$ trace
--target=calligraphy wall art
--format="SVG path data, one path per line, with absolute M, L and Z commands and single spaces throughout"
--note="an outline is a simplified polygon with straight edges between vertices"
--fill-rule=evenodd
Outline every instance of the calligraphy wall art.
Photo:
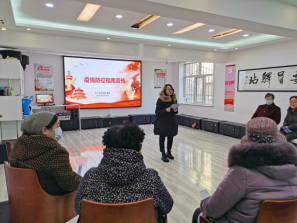
M 35 64 L 34 65 L 34 81 L 35 91 L 54 91 L 54 80 L 53 65 Z
M 235 89 L 234 83 L 236 70 L 236 66 L 234 65 L 227 65 L 225 71 L 225 92 L 224 107 L 224 111 L 234 112 L 234 87 Z
M 292 65 L 290 66 L 285 66 L 275 67 L 263 68 L 243 70 L 238 70 L 238 91 L 246 92 L 249 91 L 260 92 L 264 91 L 275 92 L 297 92 L 297 65 Z

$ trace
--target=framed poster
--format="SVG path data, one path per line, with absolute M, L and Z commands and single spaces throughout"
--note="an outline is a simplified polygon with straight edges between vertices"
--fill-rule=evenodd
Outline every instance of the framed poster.
M 244 70 L 238 70 L 238 85 L 237 87 L 238 91 L 247 92 L 249 91 L 254 92 L 263 92 L 261 91 L 268 92 L 266 91 L 273 92 L 297 92 L 297 65 L 293 65 L 291 66 L 285 66 L 275 67 L 263 68 Z
M 163 88 L 166 83 L 167 71 L 167 69 L 155 69 L 154 72 L 154 88 Z
M 235 85 L 234 79 L 235 81 L 236 66 L 234 65 L 227 65 L 225 69 L 225 92 L 224 107 L 224 111 L 234 112 L 234 87 L 235 89 L 234 83 Z
M 54 80 L 53 65 L 35 64 L 34 65 L 34 81 L 35 91 L 54 91 Z

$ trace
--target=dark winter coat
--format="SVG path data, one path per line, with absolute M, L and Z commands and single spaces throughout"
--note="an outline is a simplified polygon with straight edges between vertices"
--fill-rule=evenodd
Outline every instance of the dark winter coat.
M 228 161 L 229 171 L 212 196 L 201 201 L 201 208 L 202 212 L 214 220 L 211 222 L 228 223 L 255 223 L 257 218 L 261 203 L 265 200 L 280 200 L 297 199 L 297 149 L 290 143 L 261 144 L 251 143 L 245 143 L 234 146 L 230 151 Z
M 297 133 L 297 109 L 293 112 L 291 108 L 289 107 L 287 111 L 287 114 L 284 121 L 283 126 L 288 126 L 288 127 L 293 133 Z
M 277 125 L 280 123 L 281 119 L 281 111 L 280 107 L 277 106 L 273 103 L 272 105 L 268 105 L 264 104 L 263 105 L 259 105 L 255 113 L 253 114 L 252 119 L 258 117 L 266 117 L 271 119 L 275 121 Z
M 27 135 L 23 134 L 17 141 L 9 156 L 10 166 L 18 168 L 32 169 L 36 171 L 42 188 L 49 194 L 57 196 L 59 195 L 63 195 L 70 192 L 75 191 L 78 187 L 81 180 L 81 176 L 80 176 L 72 170 L 70 163 L 68 151 L 63 147 L 54 139 L 47 136 L 41 135 Z
M 137 151 L 129 149 L 115 149 L 109 148 L 104 150 L 101 162 L 98 167 L 92 168 L 86 172 L 80 185 L 79 186 L 75 202 L 75 208 L 77 213 L 80 214 L 80 206 L 82 199 L 85 199 L 102 203 L 125 203 L 143 200 L 149 198 L 153 198 L 154 200 L 156 215 L 158 219 L 166 215 L 171 211 L 173 204 L 173 200 L 157 173 L 154 169 L 147 169 L 144 163 L 142 155 Z
M 165 110 L 173 104 L 177 103 L 176 96 L 174 93 L 173 98 L 169 96 L 164 95 L 163 90 L 160 94 L 160 98 L 157 100 L 155 112 L 157 116 L 154 125 L 154 134 L 156 135 L 173 137 L 177 135 L 178 133 L 178 121 L 176 116 L 174 115 L 178 113 L 179 112 L 174 112 L 171 108 L 171 110 L 172 111 L 168 112 Z

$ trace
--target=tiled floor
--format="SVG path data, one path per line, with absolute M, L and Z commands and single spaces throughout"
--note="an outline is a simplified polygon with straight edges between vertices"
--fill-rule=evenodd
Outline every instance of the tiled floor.
M 227 157 L 229 148 L 233 145 L 239 143 L 239 140 L 221 135 L 183 127 L 179 127 L 179 135 L 174 138 L 173 153 L 175 160 L 168 163 L 163 163 L 160 158 L 160 154 L 158 144 L 158 136 L 153 135 L 153 125 L 145 125 L 141 126 L 145 131 L 146 135 L 143 145 L 142 153 L 147 167 L 156 169 L 174 199 L 174 207 L 169 215 L 168 223 L 180 223 L 191 222 L 193 212 L 199 205 L 201 199 L 199 191 L 203 189 L 208 189 L 212 194 L 227 172 Z M 73 169 L 77 172 L 79 164 L 83 164 L 82 172 L 83 174 L 90 168 L 98 165 L 102 157 L 102 135 L 106 129 L 95 129 L 91 130 L 73 131 L 63 132 L 63 136 L 60 142 L 69 152 Z M 7 200 L 7 195 L 3 165 L 0 165 L 0 201 Z M 77 218 L 68 222 L 75 223 Z

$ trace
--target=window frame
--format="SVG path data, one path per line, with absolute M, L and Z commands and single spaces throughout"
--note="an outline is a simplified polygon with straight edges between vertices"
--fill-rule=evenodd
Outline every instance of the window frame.
M 194 105 L 201 106 L 212 107 L 214 106 L 214 102 L 215 84 L 215 63 L 213 63 L 213 73 L 211 74 L 207 74 L 201 75 L 202 65 L 205 62 L 196 62 L 199 63 L 199 75 L 192 75 L 186 76 L 186 66 L 189 64 L 194 64 L 192 63 L 187 63 L 183 64 L 183 86 L 183 98 L 187 99 L 186 98 L 186 82 L 187 78 L 194 78 L 194 89 L 193 102 L 190 102 L 184 101 L 183 104 Z M 210 76 L 212 76 L 213 79 L 212 84 L 213 88 L 212 97 L 212 104 L 205 104 L 206 98 L 206 78 Z M 198 89 L 197 87 L 198 79 L 202 79 L 202 84 L 203 88 L 202 91 L 202 102 L 197 102 L 197 95 Z

